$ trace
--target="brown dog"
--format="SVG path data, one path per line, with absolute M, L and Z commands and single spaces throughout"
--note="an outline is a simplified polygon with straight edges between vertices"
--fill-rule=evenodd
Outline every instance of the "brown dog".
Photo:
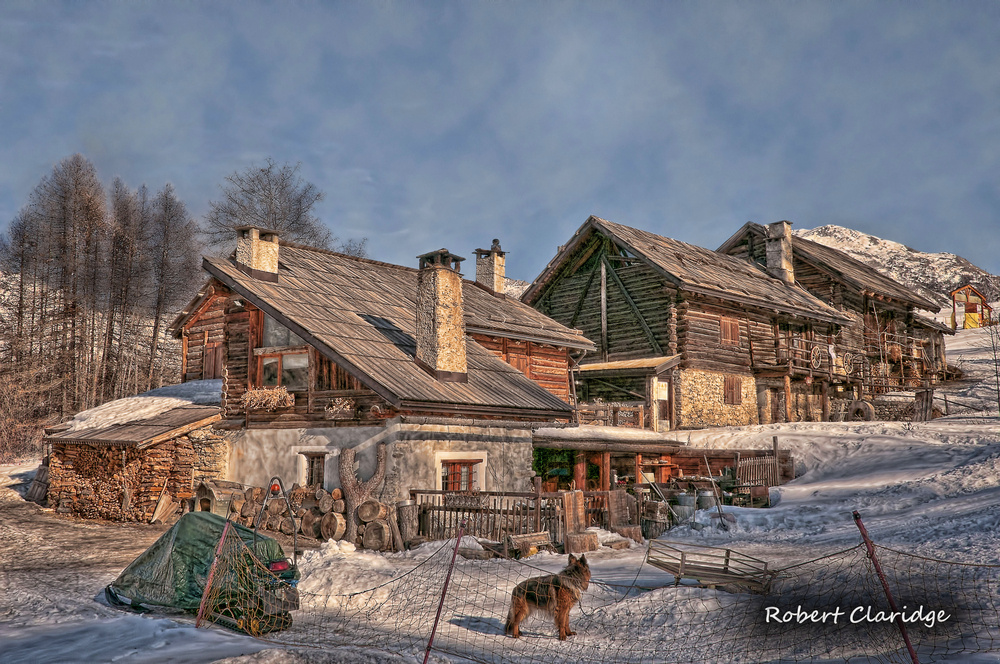
M 580 599 L 582 592 L 588 588 L 591 575 L 585 555 L 577 559 L 570 553 L 568 566 L 558 574 L 530 578 L 517 585 L 512 593 L 511 604 L 505 627 L 505 634 L 511 634 L 515 639 L 520 636 L 519 624 L 534 611 L 540 610 L 554 615 L 560 640 L 565 640 L 568 635 L 574 635 L 569 626 L 569 614 L 571 609 Z

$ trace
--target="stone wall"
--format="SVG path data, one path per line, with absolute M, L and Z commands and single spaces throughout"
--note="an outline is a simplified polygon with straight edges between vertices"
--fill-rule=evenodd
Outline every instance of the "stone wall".
M 741 403 L 737 405 L 724 404 L 724 389 L 725 377 L 731 374 L 693 369 L 683 369 L 678 372 L 675 384 L 677 428 L 691 428 L 752 425 L 758 422 L 756 386 L 753 377 L 748 375 L 741 375 Z

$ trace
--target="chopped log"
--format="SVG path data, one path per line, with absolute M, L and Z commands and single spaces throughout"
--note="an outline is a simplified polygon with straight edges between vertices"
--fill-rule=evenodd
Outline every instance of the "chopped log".
M 305 513 L 310 511 L 304 508 L 300 507 L 299 508 L 295 510 L 295 512 L 294 516 L 297 518 L 301 518 Z
M 302 534 L 307 537 L 314 538 L 318 538 L 320 521 L 312 511 L 307 511 L 301 516 L 300 529 Z
M 403 542 L 408 543 L 418 536 L 419 532 L 418 516 L 419 508 L 415 501 L 411 500 L 405 500 L 397 502 L 397 511 L 400 531 Z
M 234 498 L 230 503 L 230 512 L 237 513 L 241 513 L 243 507 L 246 502 L 245 500 Z
M 244 497 L 247 502 L 253 502 L 255 498 L 255 487 L 248 487 L 244 492 Z
M 284 500 L 275 499 L 268 502 L 267 507 L 267 512 L 272 515 L 281 515 L 287 510 L 287 506 Z
M 396 552 L 401 552 L 406 549 L 404 543 L 398 524 L 398 517 L 395 508 L 390 508 L 390 511 L 388 521 L 392 534 L 393 550 Z
M 257 503 L 262 503 L 267 493 L 265 489 L 261 487 L 253 487 L 253 501 Z
M 365 523 L 371 522 L 377 520 L 385 520 L 388 515 L 388 506 L 373 499 L 369 499 L 360 504 L 357 509 L 357 515 L 360 520 Z
M 324 495 L 319 499 L 318 506 L 320 513 L 325 514 L 331 511 L 333 507 L 334 501 L 332 497 L 328 494 L 324 492 Z
M 362 540 L 364 549 L 380 551 L 388 550 L 392 542 L 392 535 L 390 527 L 387 521 L 383 519 L 376 519 L 366 524 Z
M 333 488 L 330 492 L 331 497 L 335 500 L 339 500 L 343 498 L 343 493 L 341 488 Z
M 344 497 L 347 528 L 344 536 L 349 541 L 355 541 L 357 537 L 357 525 L 355 516 L 358 506 L 370 497 L 377 486 L 381 484 L 385 476 L 386 456 L 386 443 L 379 443 L 376 449 L 376 470 L 370 479 L 364 482 L 360 481 L 355 472 L 354 467 L 356 452 L 354 448 L 346 448 L 342 450 L 339 459 L 339 469 Z
M 314 496 L 315 500 L 320 501 L 325 496 L 329 494 L 323 488 L 317 488 L 314 492 Z
M 347 527 L 347 522 L 343 514 L 332 512 L 325 513 L 320 521 L 320 531 L 321 537 L 325 540 L 339 540 L 343 538 Z
M 344 513 L 346 508 L 345 500 L 341 499 L 338 499 L 333 501 L 332 511 L 340 513 Z
M 293 535 L 296 531 L 296 524 L 295 520 L 291 517 L 285 517 L 282 518 L 279 525 L 279 529 L 283 534 L 288 535 Z
M 564 549 L 566 553 L 579 554 L 598 550 L 600 547 L 599 539 L 596 533 L 588 531 L 577 533 L 567 533 L 565 536 Z

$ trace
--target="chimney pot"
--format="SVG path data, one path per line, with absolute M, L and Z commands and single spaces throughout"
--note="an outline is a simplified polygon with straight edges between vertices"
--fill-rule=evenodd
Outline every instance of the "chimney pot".
M 476 281 L 497 294 L 503 294 L 505 278 L 505 257 L 506 253 L 502 250 L 498 239 L 493 239 L 490 250 L 476 249 Z
M 277 231 L 250 226 L 237 227 L 236 266 L 243 272 L 255 278 L 268 281 L 277 282 L 278 278 L 279 241 Z
M 453 255 L 446 248 L 419 256 L 419 269 L 417 277 L 416 346 L 416 363 L 438 380 L 448 382 L 467 382 L 466 336 L 462 286 L 462 276 L 458 269 L 464 258 Z

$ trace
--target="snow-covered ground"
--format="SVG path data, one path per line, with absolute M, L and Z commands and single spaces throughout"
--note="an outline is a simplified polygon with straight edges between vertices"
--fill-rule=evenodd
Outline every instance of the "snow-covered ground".
M 850 513 L 857 509 L 876 543 L 909 553 L 958 562 L 997 564 L 1000 556 L 1000 417 L 994 413 L 971 411 L 923 423 L 800 423 L 706 430 L 682 434 L 691 445 L 722 448 L 771 447 L 773 435 L 794 454 L 797 478 L 772 492 L 774 506 L 768 509 L 726 508 L 737 520 L 729 531 L 716 528 L 707 510 L 696 515 L 701 528 L 683 525 L 665 533 L 664 539 L 732 548 L 779 565 L 807 560 L 856 545 L 861 539 Z M 191 619 L 122 615 L 101 604 L 100 591 L 128 561 L 156 537 L 149 529 L 124 532 L 114 524 L 84 524 L 27 506 L 11 488 L 24 492 L 34 464 L 0 467 L 0 514 L 22 515 L 0 523 L 0 662 L 133 661 L 207 662 L 230 656 L 229 663 L 393 662 L 419 661 L 417 654 L 401 657 L 350 646 L 327 652 L 304 649 L 286 649 L 216 629 L 195 631 Z M 338 594 L 373 588 L 418 566 L 442 545 L 436 542 L 402 554 L 374 554 L 331 543 L 306 554 L 301 562 L 303 591 Z M 669 582 L 667 574 L 643 564 L 645 549 L 636 545 L 620 552 L 606 548 L 588 555 L 596 582 L 627 585 L 635 580 L 648 586 Z M 36 558 L 24 561 L 21 554 L 39 542 L 58 549 L 61 536 L 68 547 L 81 546 L 81 537 L 89 532 L 88 546 L 108 545 L 104 558 L 66 570 Z M 963 331 L 948 343 L 953 358 L 959 355 L 984 378 L 990 367 L 973 331 Z M 938 662 L 1000 662 L 997 653 L 959 654 Z M 565 565 L 565 556 L 538 554 L 531 564 L 554 571 Z M 989 385 L 969 389 L 984 403 L 988 402 Z M 545 630 L 537 627 L 533 639 L 552 638 Z M 432 610 L 424 617 L 428 631 L 434 617 Z M 437 653 L 431 661 L 452 662 Z

